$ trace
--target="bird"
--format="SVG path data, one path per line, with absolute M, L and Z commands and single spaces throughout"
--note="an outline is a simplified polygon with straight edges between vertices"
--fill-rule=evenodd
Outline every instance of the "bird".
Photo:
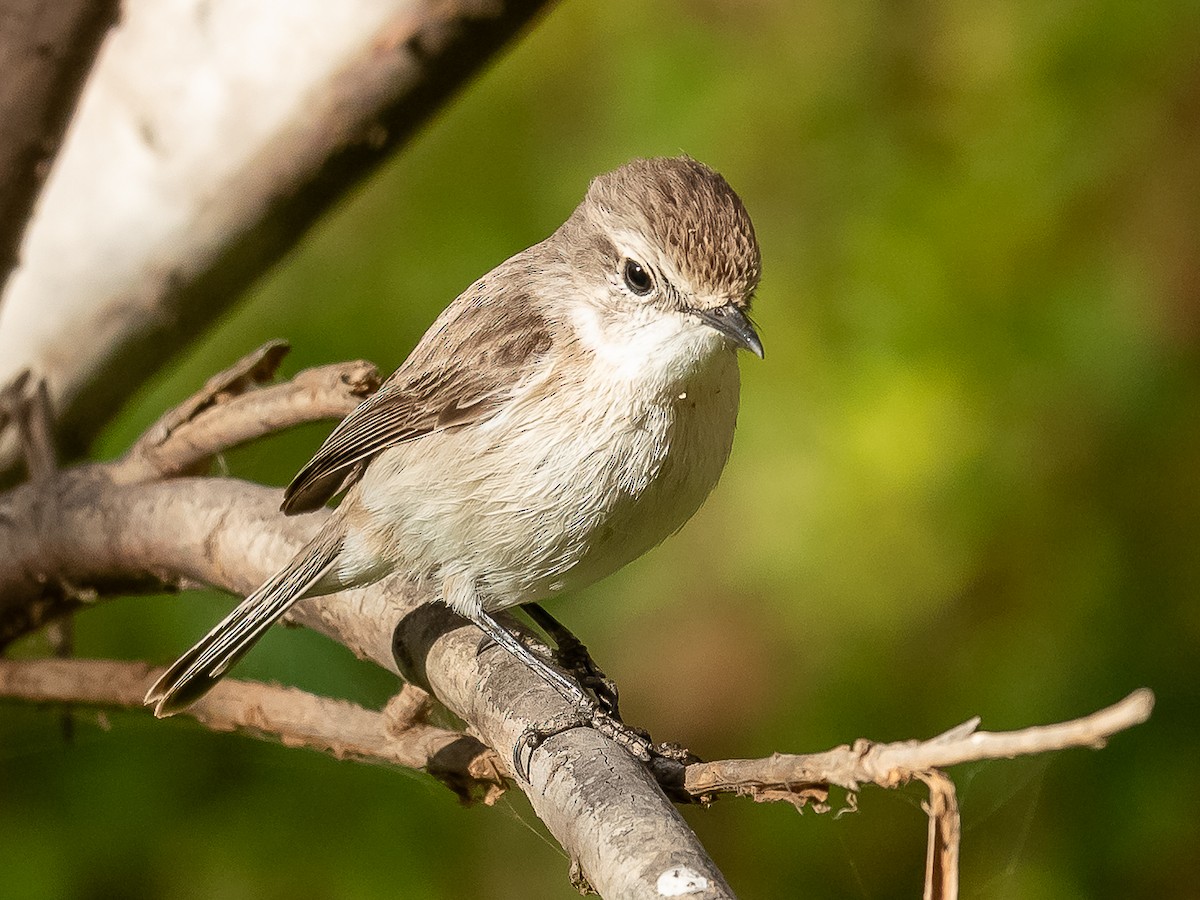
M 390 575 L 408 579 L 429 602 L 444 602 L 574 701 L 585 702 L 579 685 L 535 656 L 495 619 L 494 613 L 575 591 L 623 567 L 682 527 L 715 487 L 731 451 L 739 405 L 739 349 L 763 358 L 763 346 L 748 313 L 761 276 L 761 254 L 753 226 L 741 199 L 718 171 L 684 156 L 636 159 L 592 180 L 581 203 L 552 235 L 498 265 L 467 288 L 443 311 L 395 373 L 340 423 L 286 489 L 281 510 L 290 516 L 322 508 L 340 494 L 341 500 L 312 539 L 168 669 L 144 699 L 159 718 L 180 712 L 206 693 L 297 600 L 363 586 Z

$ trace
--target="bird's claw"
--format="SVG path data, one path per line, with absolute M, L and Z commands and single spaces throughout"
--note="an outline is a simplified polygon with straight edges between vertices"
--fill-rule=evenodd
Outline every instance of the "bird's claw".
M 546 726 L 527 728 L 515 743 L 513 751 L 513 772 L 521 779 L 528 782 L 534 752 L 553 736 L 580 727 L 590 727 L 621 746 L 638 760 L 648 764 L 656 755 L 674 760 L 685 759 L 689 756 L 687 751 L 673 744 L 655 745 L 647 732 L 627 725 L 598 704 L 580 709 L 578 715 L 568 717 L 570 721 L 560 722 Z
M 530 779 L 530 769 L 534 752 L 551 737 L 581 726 L 585 723 L 577 716 L 570 716 L 569 721 L 545 726 L 529 726 L 518 738 L 513 749 L 513 770 L 518 778 L 528 783 Z
M 571 674 L 584 689 L 591 692 L 602 711 L 617 721 L 622 722 L 619 709 L 619 693 L 616 683 L 608 677 L 595 661 L 585 645 L 568 632 L 554 635 L 557 645 L 555 660 L 559 666 Z

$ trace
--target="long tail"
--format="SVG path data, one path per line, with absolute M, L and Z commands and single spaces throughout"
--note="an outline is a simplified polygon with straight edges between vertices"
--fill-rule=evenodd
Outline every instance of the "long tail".
M 328 592 L 336 587 L 321 584 L 322 580 L 331 570 L 341 549 L 341 542 L 328 540 L 323 534 L 299 552 L 293 560 L 243 601 L 193 647 L 177 660 L 154 685 L 147 694 L 144 703 L 153 706 L 156 717 L 165 717 L 181 711 L 209 691 L 224 675 L 293 604 L 305 596 Z

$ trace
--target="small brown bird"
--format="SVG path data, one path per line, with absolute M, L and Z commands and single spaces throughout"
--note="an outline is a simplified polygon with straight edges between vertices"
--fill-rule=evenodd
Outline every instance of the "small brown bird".
M 746 315 L 760 276 L 760 254 L 753 227 L 741 201 L 721 175 L 689 157 L 636 160 L 593 181 L 582 203 L 555 233 L 484 275 L 448 306 L 400 368 L 337 427 L 287 489 L 282 509 L 290 515 L 319 508 L 343 489 L 346 496 L 311 542 L 171 667 L 146 695 L 157 716 L 171 715 L 198 699 L 298 600 L 365 585 L 397 571 L 418 585 L 430 600 L 446 602 L 578 703 L 584 696 L 577 685 L 533 656 L 490 613 L 549 598 L 600 579 L 643 554 L 686 523 L 714 487 L 730 453 L 739 401 L 738 347 L 762 356 L 761 342 Z

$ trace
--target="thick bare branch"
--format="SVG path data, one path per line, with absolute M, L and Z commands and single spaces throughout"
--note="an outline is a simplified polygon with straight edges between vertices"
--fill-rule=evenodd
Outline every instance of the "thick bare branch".
M 18 249 L 35 201 L 58 150 L 64 132 L 103 37 L 118 18 L 119 0 L 6 0 L 0 7 L 0 134 L 0 292 L 16 262 Z
M 546 0 L 298 0 L 284 4 L 247 4 L 225 0 L 127 0 L 121 24 L 106 43 L 26 240 L 25 253 L 0 305 L 0 382 L 27 367 L 47 378 L 68 457 L 85 445 L 136 385 L 212 322 L 333 203 L 403 143 L 542 8 Z
M 533 756 L 529 777 L 537 789 L 528 793 L 534 810 L 571 854 L 572 862 L 603 896 L 627 898 L 686 895 L 701 898 L 733 896 L 730 887 L 696 842 L 696 838 L 645 767 L 617 745 L 590 728 L 572 728 L 548 739 Z M 442 605 L 423 605 L 401 618 L 395 632 L 396 657 L 402 673 L 432 686 L 437 697 L 466 719 L 485 743 L 498 749 L 518 746 L 529 725 L 555 726 L 574 721 L 575 712 L 564 705 L 556 692 L 522 666 L 512 667 L 508 653 L 495 646 L 480 654 L 480 635 L 472 626 L 453 626 L 457 617 Z M 321 625 L 305 616 L 305 624 Z M 493 686 L 480 692 L 479 683 Z
M 317 696 L 292 688 L 226 678 L 214 691 L 183 713 L 214 731 L 233 731 L 295 747 L 313 749 L 336 757 L 426 770 L 465 799 L 493 803 L 506 789 L 506 770 L 495 753 L 471 737 L 427 724 L 421 716 L 423 708 L 414 696 L 424 693 L 408 684 L 383 711 L 372 711 L 345 701 Z M 163 671 L 144 663 L 86 659 L 39 659 L 18 661 L 0 659 L 0 696 L 36 703 L 60 703 L 146 710 L 142 703 L 146 690 Z

